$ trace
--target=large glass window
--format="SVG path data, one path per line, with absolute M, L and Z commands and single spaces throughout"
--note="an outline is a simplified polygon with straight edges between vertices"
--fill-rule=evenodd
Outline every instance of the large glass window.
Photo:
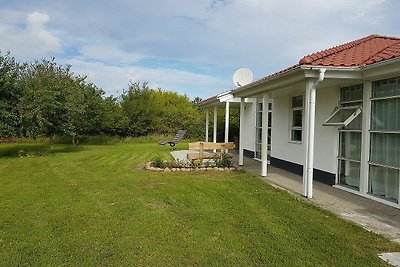
M 302 140 L 302 135 L 303 115 L 303 96 L 302 95 L 298 96 L 292 97 L 291 106 L 291 112 L 292 114 L 290 140 L 292 141 L 301 142 Z
M 372 101 L 370 150 L 369 189 L 369 193 L 393 202 L 399 203 L 400 158 L 400 77 L 377 81 L 372 83 Z
M 339 152 L 338 159 L 339 171 L 338 169 L 339 177 L 339 184 L 343 185 L 352 189 L 359 190 L 360 184 L 361 149 L 362 133 L 361 135 L 362 123 L 362 117 L 360 116 L 363 96 L 363 85 L 356 85 L 354 86 L 341 88 L 339 106 L 337 112 L 333 113 L 326 123 L 332 123 L 330 125 L 340 126 L 339 131 Z

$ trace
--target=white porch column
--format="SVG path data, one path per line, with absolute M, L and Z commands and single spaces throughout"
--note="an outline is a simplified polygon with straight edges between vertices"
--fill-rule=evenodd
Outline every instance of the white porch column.
M 370 140 L 370 135 L 369 131 L 371 122 L 371 105 L 372 85 L 372 81 L 364 81 L 363 86 L 363 108 L 361 116 L 362 116 L 362 134 L 361 153 L 361 157 L 360 180 L 360 193 L 368 193 L 368 187 L 369 167 L 368 160 L 369 162 Z
M 303 168 L 303 194 L 308 198 L 313 198 L 313 179 L 314 157 L 314 144 L 315 116 L 316 89 L 313 81 L 309 80 L 306 85 L 305 118 L 305 128 L 306 130 L 303 136 L 305 153 L 305 160 Z
M 210 110 L 206 109 L 206 125 L 205 138 L 205 142 L 208 142 L 209 140 L 209 111 Z
M 218 107 L 214 106 L 214 110 L 213 115 L 214 115 L 213 128 L 213 142 L 216 143 L 217 141 L 217 108 Z
M 267 156 L 268 152 L 267 145 L 268 125 L 268 110 L 269 96 L 268 92 L 263 94 L 262 103 L 262 128 L 261 149 L 261 176 L 265 177 L 267 174 L 268 158 Z
M 244 131 L 244 115 L 245 99 L 243 98 L 241 98 L 240 107 L 240 122 L 239 141 L 239 165 L 242 166 L 243 166 L 243 157 L 244 151 L 243 147 Z
M 229 134 L 229 102 L 226 102 L 225 109 L 225 137 L 224 142 L 226 143 L 228 142 Z

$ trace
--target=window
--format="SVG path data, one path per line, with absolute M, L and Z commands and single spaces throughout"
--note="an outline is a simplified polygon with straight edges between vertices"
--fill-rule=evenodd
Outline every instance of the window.
M 302 95 L 298 96 L 292 97 L 291 106 L 291 115 L 292 115 L 290 139 L 292 141 L 301 142 L 302 140 L 302 135 L 303 115 L 303 96 Z
M 372 83 L 372 102 L 370 140 L 369 176 L 368 187 L 368 192 L 376 196 L 380 197 L 398 204 L 399 200 L 400 160 L 400 77 L 377 81 Z
M 345 87 L 340 89 L 340 101 L 338 107 L 323 125 L 334 126 L 339 126 L 339 136 L 338 175 L 339 179 L 338 183 L 355 190 L 359 190 L 360 184 L 361 152 L 361 140 L 362 136 L 361 132 L 362 126 L 362 116 L 360 116 L 363 97 L 363 87 L 360 83 L 360 85 Z
M 323 125 L 326 126 L 338 126 L 343 127 L 349 125 L 360 113 L 361 115 L 361 107 L 359 106 L 345 106 L 343 107 L 338 107 L 332 114 L 325 122 Z

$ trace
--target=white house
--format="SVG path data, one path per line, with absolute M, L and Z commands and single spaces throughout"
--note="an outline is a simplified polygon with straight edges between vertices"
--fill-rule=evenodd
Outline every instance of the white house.
M 400 38 L 371 35 L 366 37 L 303 57 L 298 64 L 231 91 L 204 100 L 202 104 L 207 110 L 206 138 L 208 138 L 208 109 L 216 111 L 219 106 L 225 107 L 227 119 L 230 105 L 240 105 L 240 131 L 239 164 L 243 164 L 243 155 L 262 160 L 261 175 L 267 176 L 267 163 L 303 176 L 304 196 L 311 198 L 313 189 L 312 184 L 314 179 L 363 196 L 400 208 L 400 44 Z M 224 128 L 229 131 L 229 123 Z

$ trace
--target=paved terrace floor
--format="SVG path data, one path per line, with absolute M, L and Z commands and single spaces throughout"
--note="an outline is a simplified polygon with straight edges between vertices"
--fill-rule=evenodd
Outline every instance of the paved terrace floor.
M 400 243 L 400 210 L 366 198 L 341 190 L 316 181 L 314 181 L 314 197 L 308 200 L 323 208 L 335 213 L 341 217 L 356 223 L 368 230 L 381 234 L 396 242 Z M 263 179 L 272 185 L 286 190 L 294 194 L 302 195 L 303 186 L 302 185 L 302 177 L 280 169 L 268 165 L 268 175 Z M 246 171 L 260 174 L 261 162 L 245 157 L 243 166 Z M 238 163 L 238 155 L 234 153 L 233 161 Z

